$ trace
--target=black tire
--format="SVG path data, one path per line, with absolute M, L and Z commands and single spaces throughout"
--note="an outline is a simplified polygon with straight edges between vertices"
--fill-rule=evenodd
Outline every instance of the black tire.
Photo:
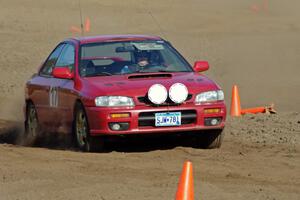
M 40 135 L 40 126 L 38 120 L 37 113 L 35 107 L 32 103 L 29 102 L 27 105 L 26 110 L 25 126 L 25 130 L 24 134 L 22 138 L 20 138 L 21 142 L 22 145 L 29 146 L 33 146 L 36 142 L 38 138 Z
M 198 133 L 197 136 L 197 144 L 196 146 L 201 148 L 208 149 L 212 149 L 219 148 L 221 147 L 225 132 L 224 133 L 223 129 L 218 129 L 214 130 L 209 130 L 205 131 L 202 133 Z
M 81 104 L 77 104 L 75 111 L 74 122 L 74 135 L 77 147 L 82 151 L 87 152 L 98 152 L 103 150 L 104 144 L 103 139 L 102 141 L 100 137 L 94 137 L 90 136 L 90 132 L 88 123 L 88 119 L 85 111 L 82 105 Z

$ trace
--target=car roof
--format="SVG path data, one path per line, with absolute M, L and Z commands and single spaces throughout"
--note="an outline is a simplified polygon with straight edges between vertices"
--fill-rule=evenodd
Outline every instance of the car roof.
M 124 41 L 130 41 L 149 40 L 162 40 L 162 38 L 157 36 L 145 35 L 100 35 L 96 36 L 92 36 L 78 37 L 71 38 L 66 40 L 74 40 L 80 43 L 81 44 L 85 44 L 101 42 L 105 42 Z

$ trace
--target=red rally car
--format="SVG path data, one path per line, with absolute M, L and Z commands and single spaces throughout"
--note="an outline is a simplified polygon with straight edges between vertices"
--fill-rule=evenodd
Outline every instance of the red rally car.
M 179 134 L 192 133 L 199 136 L 199 144 L 206 148 L 219 148 L 224 134 L 223 129 L 225 125 L 226 111 L 224 100 L 224 93 L 216 83 L 201 73 L 209 68 L 208 61 L 196 61 L 193 67 L 182 57 L 170 43 L 157 36 L 135 35 L 102 35 L 104 36 L 72 38 L 59 43 L 37 71 L 26 84 L 24 113 L 25 111 L 25 135 L 27 142 L 33 144 L 42 132 L 73 133 L 78 147 L 84 151 L 92 151 L 103 146 L 102 136 L 110 136 L 115 135 L 122 136 L 130 134 L 140 135 L 147 134 L 161 134 L 174 133 Z

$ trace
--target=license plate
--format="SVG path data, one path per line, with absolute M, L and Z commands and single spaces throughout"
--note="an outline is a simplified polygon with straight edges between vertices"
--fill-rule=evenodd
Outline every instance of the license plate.
M 181 124 L 181 112 L 171 112 L 167 113 L 155 113 L 155 126 L 180 126 Z

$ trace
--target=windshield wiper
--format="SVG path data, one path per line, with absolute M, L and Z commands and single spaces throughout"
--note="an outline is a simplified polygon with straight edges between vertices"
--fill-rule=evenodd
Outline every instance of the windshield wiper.
M 179 72 L 191 72 L 189 71 L 185 71 L 187 70 L 181 71 L 167 70 L 159 70 L 156 72 L 172 72 L 170 73 Z
M 159 69 L 161 70 L 157 70 L 156 72 L 175 72 L 175 71 L 163 69 Z
M 183 70 L 181 71 L 177 71 L 164 69 L 160 68 L 161 69 L 152 69 L 154 70 L 148 69 L 140 69 L 133 71 L 125 73 L 118 73 L 121 75 L 125 75 L 137 73 L 151 73 L 166 72 L 172 73 L 181 72 L 192 72 L 190 71 Z
M 112 76 L 112 74 L 107 72 L 97 72 L 99 73 L 85 75 L 85 77 L 89 77 L 98 76 Z

